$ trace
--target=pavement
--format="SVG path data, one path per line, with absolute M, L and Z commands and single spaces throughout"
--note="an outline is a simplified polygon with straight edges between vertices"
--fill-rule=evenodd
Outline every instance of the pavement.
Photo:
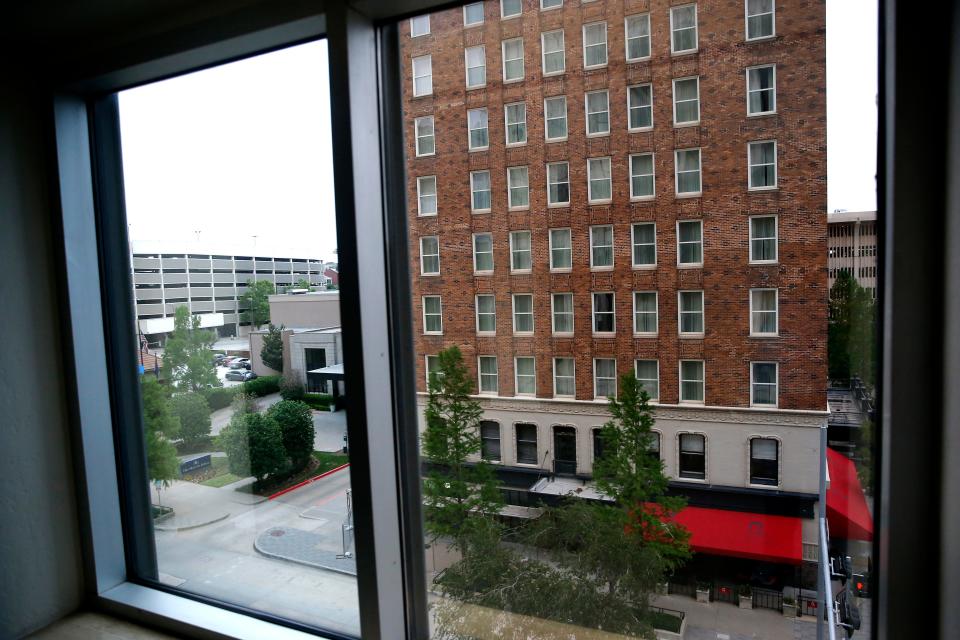
M 335 412 L 313 410 L 312 414 L 315 431 L 314 449 L 318 451 L 337 452 L 341 451 L 344 443 L 342 438 L 346 432 L 346 412 L 343 410 Z M 232 416 L 232 407 L 224 408 L 211 412 L 211 435 L 217 436 L 229 423 Z M 282 400 L 279 393 L 274 393 L 258 398 L 258 407 L 262 411 Z
M 330 570 L 349 575 L 356 576 L 356 563 L 352 553 L 348 556 L 337 550 L 329 550 L 329 540 L 326 536 L 292 527 L 273 527 L 261 533 L 254 542 L 255 549 L 264 555 L 313 567 Z

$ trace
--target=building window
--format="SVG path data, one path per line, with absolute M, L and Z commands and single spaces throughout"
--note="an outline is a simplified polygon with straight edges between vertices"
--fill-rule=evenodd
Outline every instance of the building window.
M 769 362 L 752 362 L 751 367 L 751 406 L 776 406 L 778 397 L 778 370 L 777 363 Z
M 586 121 L 586 132 L 588 136 L 608 135 L 610 130 L 609 117 L 609 98 L 607 90 L 587 93 L 585 97 Z
M 750 218 L 750 262 L 759 263 L 769 263 L 778 261 L 777 216 L 758 216 Z
M 473 236 L 474 262 L 474 269 L 476 273 L 491 273 L 494 269 L 494 262 L 492 240 L 492 235 L 489 233 L 478 233 Z
M 435 176 L 417 177 L 418 207 L 418 214 L 422 216 L 429 216 L 437 214 L 437 185 Z
M 422 301 L 423 307 L 424 334 L 442 334 L 442 317 L 441 296 L 423 296 Z
M 750 443 L 750 484 L 775 486 L 779 484 L 778 476 L 779 472 L 779 442 L 772 438 L 751 438 Z
M 703 260 L 702 233 L 702 221 L 697 220 L 691 221 L 678 221 L 677 226 L 678 256 L 678 266 L 702 266 Z
M 680 360 L 680 402 L 704 403 L 704 362 L 701 360 Z
M 484 420 L 480 422 L 481 450 L 481 458 L 486 461 L 491 462 L 501 462 L 501 449 L 500 442 L 501 438 L 500 429 L 500 424 L 494 421 Z
M 650 18 L 649 14 L 644 14 L 627 17 L 625 21 L 626 45 L 626 58 L 627 62 L 631 62 L 645 59 L 650 57 L 651 53 L 650 26 Z
M 528 272 L 532 269 L 531 231 L 515 231 L 510 233 L 511 265 L 511 270 L 515 272 Z
M 648 199 L 654 197 L 655 193 L 654 164 L 654 157 L 652 153 L 645 153 L 643 154 L 632 154 L 630 157 L 630 194 L 632 200 Z
M 651 128 L 653 124 L 652 97 L 652 84 L 644 84 L 636 86 L 629 87 L 627 92 L 628 104 L 628 127 L 630 131 L 637 131 Z
M 612 195 L 611 166 L 611 162 L 610 158 L 592 158 L 587 160 L 588 178 L 588 199 L 590 203 L 605 202 L 610 202 Z
M 545 125 L 545 137 L 547 141 L 564 140 L 567 138 L 567 105 L 565 96 L 558 96 L 545 99 L 544 103 Z
M 592 293 L 593 334 L 611 334 L 615 333 L 615 294 L 611 292 L 606 292 L 602 293 Z
M 466 88 L 475 88 L 485 86 L 486 80 L 485 46 L 476 46 L 465 49 Z
M 479 393 L 498 394 L 498 377 L 497 356 L 478 356 L 479 382 Z
M 515 387 L 517 395 L 528 395 L 532 396 L 536 395 L 536 377 L 535 358 L 529 356 L 515 357 Z
M 554 359 L 554 397 L 574 397 L 576 389 L 575 380 L 575 360 L 571 357 L 558 357 Z
M 574 320 L 573 297 L 573 293 L 556 293 L 552 295 L 552 330 L 553 334 L 572 334 L 574 330 Z
M 753 40 L 775 36 L 775 9 L 774 0 L 746 0 L 746 40 Z
M 438 275 L 440 271 L 439 241 L 437 236 L 425 236 L 420 238 L 421 266 L 421 275 Z
M 550 254 L 550 270 L 568 270 L 572 268 L 572 254 L 571 233 L 571 229 L 551 229 L 549 234 Z
M 689 479 L 705 479 L 705 437 L 700 434 L 680 434 L 679 477 Z
M 488 113 L 486 108 L 472 109 L 468 111 L 469 150 L 474 151 L 487 149 L 489 145 L 488 126 Z
M 440 362 L 439 356 L 435 355 L 425 355 L 425 370 L 427 386 L 430 388 L 431 378 L 435 376 L 439 378 L 441 374 L 439 370 Z
M 501 18 L 507 18 L 521 15 L 523 0 L 501 0 Z
M 676 168 L 675 187 L 677 196 L 695 196 L 701 194 L 701 156 L 700 149 L 675 150 L 675 164 Z
M 704 296 L 703 291 L 678 291 L 679 309 L 679 331 L 680 335 L 689 335 L 702 336 L 704 332 Z
M 537 429 L 536 425 L 527 423 L 519 423 L 515 425 L 516 433 L 516 453 L 517 463 L 522 464 L 537 464 Z
M 750 336 L 776 336 L 778 332 L 778 289 L 750 289 Z
M 432 59 L 430 55 L 415 57 L 412 61 L 413 67 L 413 91 L 414 97 L 426 96 L 432 94 Z
M 699 76 L 690 78 L 678 79 L 673 80 L 673 94 L 674 126 L 698 123 L 700 118 L 699 87 Z
M 513 304 L 513 332 L 516 334 L 532 334 L 534 330 L 533 301 L 533 294 L 515 294 L 512 296 Z
M 474 212 L 488 212 L 491 208 L 491 194 L 490 175 L 489 171 L 475 171 L 470 173 L 471 192 L 472 196 L 471 203 L 471 207 Z
M 562 6 L 563 0 L 540 0 L 540 6 L 541 10 L 545 10 L 549 9 L 558 8 Z
M 671 54 L 678 54 L 696 51 L 698 46 L 697 9 L 696 4 L 686 5 L 687 6 L 672 7 L 670 11 L 671 41 Z
M 410 32 L 411 38 L 419 37 L 430 34 L 430 18 L 429 14 L 415 17 L 410 19 Z
M 594 358 L 594 397 L 598 399 L 612 397 L 616 397 L 617 389 L 617 382 L 616 359 Z
M 521 37 L 509 40 L 503 41 L 502 46 L 503 68 L 503 76 L 504 82 L 511 82 L 523 80 L 524 74 L 523 41 Z
M 463 6 L 464 26 L 472 26 L 482 24 L 484 21 L 484 11 L 482 2 L 476 2 Z
M 747 87 L 747 112 L 749 116 L 770 114 L 776 112 L 776 69 L 775 65 L 765 65 L 746 69 Z
M 559 162 L 547 164 L 547 185 L 548 205 L 569 205 L 570 201 L 569 174 L 569 166 L 567 162 Z
M 596 427 L 592 429 L 593 457 L 593 461 L 596 462 L 604 456 L 604 450 L 602 434 L 602 428 Z
M 562 29 L 541 34 L 542 56 L 542 68 L 544 76 L 560 74 L 565 71 L 565 48 L 564 33 Z
M 612 225 L 590 226 L 591 261 L 591 268 L 596 269 L 612 268 L 614 264 L 613 241 L 613 229 Z
M 496 330 L 496 307 L 495 296 L 491 294 L 482 294 L 476 296 L 476 320 L 477 332 L 480 334 L 495 334 Z
M 637 223 L 632 225 L 632 261 L 634 267 L 643 267 L 654 266 L 656 263 L 656 230 L 655 223 Z
M 655 335 L 658 330 L 658 315 L 657 292 L 634 292 L 634 334 L 640 334 Z
M 434 155 L 435 151 L 435 144 L 434 121 L 433 116 L 426 116 L 415 119 L 415 140 L 416 154 L 418 157 Z
M 647 392 L 651 400 L 656 401 L 659 399 L 659 369 L 657 360 L 635 360 L 635 375 L 643 390 Z
M 605 21 L 583 25 L 584 68 L 586 69 L 604 66 L 607 64 L 607 30 Z
M 511 167 L 507 169 L 508 185 L 508 193 L 509 207 L 512 209 L 524 209 L 529 207 L 528 167 Z
M 507 146 L 525 144 L 527 140 L 526 117 L 525 103 L 505 104 L 505 126 L 506 142 Z
M 777 162 L 776 142 L 772 141 L 748 143 L 749 183 L 748 187 L 752 190 L 772 189 L 777 187 Z

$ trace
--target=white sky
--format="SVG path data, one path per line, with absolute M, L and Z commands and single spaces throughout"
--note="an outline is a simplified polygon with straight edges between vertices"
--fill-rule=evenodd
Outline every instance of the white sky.
M 168 251 L 336 259 L 335 225 L 326 42 L 319 41 L 130 90 L 120 93 L 120 103 L 127 213 L 135 251 Z M 877 108 L 877 0 L 827 0 L 828 210 L 875 210 L 875 184 Z

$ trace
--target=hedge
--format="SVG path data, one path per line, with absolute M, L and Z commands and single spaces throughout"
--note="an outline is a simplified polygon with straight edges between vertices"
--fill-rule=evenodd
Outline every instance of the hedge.
M 333 401 L 332 396 L 328 394 L 314 393 L 305 393 L 301 401 L 307 404 L 312 408 L 319 410 L 328 410 Z
M 206 399 L 209 405 L 211 411 L 225 408 L 230 406 L 236 391 L 236 387 L 213 387 L 204 389 L 200 392 Z
M 243 392 L 256 397 L 259 397 L 273 393 L 279 392 L 280 384 L 282 377 L 278 375 L 276 376 L 267 376 L 259 377 L 237 386 L 243 390 Z

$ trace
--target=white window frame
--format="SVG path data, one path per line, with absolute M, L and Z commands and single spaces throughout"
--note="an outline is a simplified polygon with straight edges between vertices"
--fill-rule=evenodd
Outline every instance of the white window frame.
M 439 365 L 439 355 L 435 354 L 424 354 L 424 366 L 425 380 L 427 389 L 429 389 L 429 385 L 430 379 L 431 368 L 430 364 L 431 360 L 435 360 Z
M 670 45 L 671 55 L 685 55 L 697 52 L 699 49 L 699 13 L 697 3 L 691 3 L 691 4 L 672 6 L 669 13 L 670 31 Z M 674 12 L 681 9 L 692 7 L 694 8 L 694 41 L 694 47 L 690 49 L 676 50 L 674 47 L 674 34 L 675 30 L 674 23 Z
M 528 138 L 526 111 L 526 102 L 515 102 L 504 105 L 504 125 L 505 145 L 508 147 L 514 147 L 526 145 Z M 523 139 L 515 142 L 510 142 L 509 135 L 511 125 L 516 126 L 522 124 L 523 130 Z M 512 123 L 509 121 L 510 107 L 522 107 L 523 119 Z
M 610 157 L 600 157 L 596 158 L 587 158 L 587 172 L 588 204 L 603 204 L 611 202 L 613 193 L 612 166 L 612 161 Z M 597 199 L 593 197 L 592 180 L 592 163 L 595 161 L 603 161 L 605 160 L 609 168 L 610 175 L 607 179 L 609 183 L 610 197 Z
M 533 335 L 535 331 L 535 319 L 533 293 L 511 293 L 512 317 L 512 330 L 513 335 L 518 335 L 522 336 Z M 521 331 L 517 329 L 517 317 L 516 302 L 518 296 L 529 297 L 530 301 L 530 311 L 531 327 L 529 331 Z
M 652 52 L 652 43 L 651 22 L 649 13 L 643 13 L 626 16 L 624 22 L 624 28 L 625 58 L 627 63 L 637 62 L 650 59 Z M 647 47 L 648 53 L 646 56 L 631 58 L 629 44 L 631 39 L 640 39 L 645 37 L 648 41 Z M 636 36 L 632 38 L 629 35 L 629 26 L 631 21 L 637 19 L 645 19 L 647 24 L 647 36 Z
M 487 275 L 493 273 L 495 264 L 494 258 L 493 239 L 492 233 L 488 232 L 478 232 L 473 234 L 472 235 L 472 246 L 474 275 Z M 477 268 L 477 254 L 478 256 L 476 241 L 479 236 L 489 236 L 491 243 L 490 258 L 491 256 L 491 268 L 488 270 L 481 270 Z
M 634 361 L 634 374 L 641 383 L 641 385 L 643 380 L 648 380 L 645 378 L 641 379 L 638 374 L 638 366 L 640 362 L 653 362 L 656 366 L 656 394 L 650 394 L 648 389 L 648 393 L 652 402 L 659 402 L 660 394 L 659 395 L 660 388 L 659 359 L 637 358 Z
M 606 89 L 601 90 L 586 92 L 584 96 L 585 127 L 586 137 L 591 138 L 609 136 L 611 127 L 609 91 Z M 606 113 L 606 121 L 607 125 L 606 130 L 590 132 L 590 115 Z M 606 99 L 606 108 L 601 111 L 590 112 L 590 97 L 603 94 Z
M 536 397 L 537 393 L 536 372 L 536 361 L 535 356 L 530 355 L 526 356 L 514 356 L 514 390 L 516 396 L 531 397 Z M 533 392 L 520 392 L 520 379 L 521 375 L 519 371 L 519 360 L 529 360 L 533 361 L 533 375 L 523 374 L 523 377 L 532 377 L 533 381 Z
M 750 216 L 748 223 L 749 263 L 754 264 L 774 264 L 778 263 L 779 257 L 779 217 L 775 214 L 767 214 L 763 215 Z M 772 238 L 756 238 L 753 234 L 753 219 L 772 218 L 774 221 L 774 234 Z M 774 258 L 770 260 L 761 260 L 754 257 L 754 240 L 774 240 Z
M 608 37 L 607 25 L 605 21 L 597 21 L 588 23 L 582 25 L 582 39 L 583 61 L 583 69 L 586 70 L 603 68 L 607 66 L 609 62 Z M 604 62 L 591 65 L 587 65 L 587 47 L 598 47 L 602 44 L 598 43 L 587 45 L 587 31 L 588 27 L 594 27 L 601 24 L 603 28 L 603 39 L 602 46 L 604 53 Z
M 639 337 L 650 337 L 657 336 L 659 331 L 659 298 L 658 291 L 654 290 L 646 291 L 634 291 L 632 296 L 633 312 L 633 335 Z M 652 313 L 655 327 L 653 331 L 639 331 L 637 322 L 639 313 L 637 306 L 638 295 L 647 295 L 651 293 L 654 297 L 654 309 Z M 650 315 L 650 312 L 642 312 L 646 315 Z
M 746 101 L 747 117 L 758 117 L 776 114 L 777 110 L 777 98 L 776 63 L 771 63 L 752 66 L 745 69 L 746 92 Z M 772 91 L 772 109 L 765 111 L 750 112 L 750 99 L 751 93 L 758 93 L 762 91 Z M 762 70 L 761 69 L 772 69 L 772 87 L 769 89 L 751 89 L 750 82 L 750 75 L 752 71 Z
M 615 261 L 615 249 L 614 228 L 614 224 L 605 224 L 601 225 L 593 225 L 589 227 L 590 257 L 590 265 L 591 271 L 608 271 L 614 269 Z M 611 257 L 610 265 L 597 265 L 594 259 L 594 248 L 605 248 L 609 246 Z M 610 245 L 599 245 L 595 246 L 594 241 L 596 229 L 610 229 Z
M 657 247 L 657 228 L 655 222 L 635 222 L 631 224 L 631 264 L 633 269 L 655 269 L 657 266 L 657 258 L 658 254 Z M 653 250 L 654 248 L 654 261 L 651 263 L 636 263 L 636 257 L 635 248 L 638 244 L 636 240 L 636 226 L 649 225 L 653 227 L 654 231 Z
M 675 183 L 675 198 L 681 198 L 700 197 L 703 192 L 702 155 L 702 149 L 699 147 L 693 148 L 677 149 L 674 151 Z M 695 192 L 685 192 L 681 193 L 679 190 L 679 178 L 680 174 L 679 163 L 679 154 L 684 153 L 693 152 L 697 151 L 698 166 L 696 171 L 698 175 L 700 189 Z M 690 173 L 689 170 L 683 173 Z
M 549 6 L 544 6 L 544 0 L 540 0 L 540 11 L 547 11 L 562 8 L 563 0 L 559 0 L 556 4 Z
M 500 12 L 501 20 L 509 19 L 518 17 L 522 15 L 523 11 L 523 0 L 517 0 L 519 8 L 518 12 L 510 14 L 505 13 L 506 10 L 504 4 L 504 0 L 500 0 Z
M 544 77 L 548 77 L 561 75 L 565 73 L 565 34 L 563 29 L 557 29 L 541 33 L 541 69 Z M 546 61 L 548 53 L 553 54 L 560 53 L 562 62 L 561 69 L 553 71 L 547 71 Z M 553 51 L 547 52 L 545 46 L 546 40 L 546 36 L 558 34 L 559 32 L 561 39 L 561 46 L 559 51 Z
M 749 335 L 752 337 L 777 337 L 779 334 L 779 289 L 770 287 L 763 287 L 761 288 L 751 288 L 749 291 Z M 774 332 L 762 332 L 754 331 L 754 314 L 769 314 L 772 313 L 774 318 Z M 774 308 L 772 311 L 768 310 L 756 310 L 754 302 L 754 294 L 761 292 L 769 292 L 774 291 Z
M 615 398 L 618 397 L 618 375 L 617 362 L 616 358 L 593 358 L 593 384 L 594 400 L 605 400 L 610 396 L 606 395 L 602 396 L 598 394 L 598 382 L 601 378 L 598 375 L 597 361 L 613 361 L 614 374 L 612 378 L 608 376 L 603 377 L 604 380 L 613 380 L 614 393 L 610 394 Z
M 501 45 L 502 61 L 502 80 L 503 84 L 522 82 L 525 78 L 525 54 L 522 37 L 512 38 L 502 41 Z M 520 76 L 516 78 L 507 78 L 507 63 L 516 61 L 520 61 L 521 71 Z M 520 57 L 507 59 L 507 44 L 520 41 Z
M 427 55 L 414 57 L 411 62 L 412 66 L 413 97 L 421 97 L 428 96 L 433 94 L 432 74 L 432 56 L 428 53 Z M 418 93 L 417 88 L 417 80 L 420 78 L 425 78 L 430 77 L 430 84 L 429 91 L 422 93 Z M 417 62 L 426 59 L 430 69 L 428 74 L 417 75 Z
M 769 191 L 778 189 L 779 181 L 778 158 L 778 145 L 776 140 L 760 140 L 756 141 L 751 141 L 747 143 L 748 179 L 748 190 L 753 191 Z M 766 144 L 772 144 L 774 153 L 773 172 L 773 185 L 755 186 L 753 184 L 752 168 L 755 166 L 769 166 L 765 164 L 752 165 L 751 150 L 754 145 L 764 145 Z
M 482 88 L 486 86 L 486 66 L 485 47 L 483 44 L 464 48 L 465 78 L 465 85 L 467 90 Z M 470 69 L 483 68 L 483 81 L 478 84 L 470 84 Z M 469 57 L 470 51 L 474 51 L 480 49 L 483 61 L 482 65 L 478 65 L 471 67 Z
M 683 338 L 694 338 L 699 339 L 705 337 L 705 294 L 703 290 L 679 290 L 677 293 L 677 309 L 678 335 Z M 700 300 L 700 309 L 699 313 L 701 322 L 701 331 L 683 331 L 683 326 L 682 319 L 685 314 L 689 315 L 695 312 L 686 312 L 683 310 L 682 301 L 684 294 L 699 294 Z
M 529 230 L 514 230 L 509 233 L 510 259 L 510 269 L 511 273 L 529 273 L 532 271 L 533 259 L 533 253 L 532 232 Z M 529 260 L 530 266 L 526 268 L 515 268 L 515 258 L 517 253 L 522 251 L 515 248 L 515 236 L 518 234 L 526 234 L 529 241 L 529 248 L 527 252 L 529 255 Z
M 423 15 L 412 17 L 409 21 L 411 39 L 428 35 L 431 33 L 430 24 L 430 14 L 423 14 Z M 419 33 L 414 33 L 414 26 L 418 21 L 422 21 L 426 20 L 426 31 Z
M 576 398 L 576 358 L 572 356 L 556 356 L 552 358 L 553 380 L 553 398 Z M 557 390 L 557 360 L 568 360 L 572 362 L 573 366 L 573 376 L 562 376 L 565 378 L 572 378 L 574 394 L 560 394 Z
M 548 143 L 564 141 L 568 140 L 569 128 L 567 113 L 567 99 L 565 95 L 558 96 L 549 96 L 544 99 L 544 133 L 545 139 Z M 555 120 L 559 120 L 559 117 L 549 117 L 547 103 L 555 100 L 562 100 L 563 106 L 563 121 L 565 134 L 561 137 L 549 137 L 549 122 Z
M 435 155 L 436 151 L 436 136 L 434 115 L 417 117 L 414 121 L 415 133 L 415 153 L 417 157 L 427 157 Z M 421 139 L 431 138 L 433 142 L 433 151 L 426 153 L 421 152 Z M 421 134 L 420 130 L 422 121 L 429 121 L 432 133 L 429 136 Z
M 678 390 L 678 403 L 682 404 L 705 405 L 706 403 L 705 386 L 706 374 L 705 361 L 702 359 L 680 359 L 678 366 L 679 387 Z M 683 377 L 683 362 L 699 362 L 701 366 L 701 376 L 700 380 L 692 379 L 686 381 L 691 382 L 700 382 L 702 400 L 689 400 L 683 399 L 683 382 L 685 381 Z
M 423 217 L 434 217 L 438 215 L 439 206 L 438 189 L 438 182 L 435 175 L 429 176 L 418 176 L 416 179 L 418 216 Z M 433 212 L 423 212 L 423 197 L 421 183 L 430 179 L 433 179 L 434 191 L 433 196 L 436 202 Z M 428 194 L 426 197 L 430 197 Z
M 776 0 L 771 0 L 772 5 L 770 13 L 772 17 L 771 34 L 751 38 L 749 32 L 749 18 L 751 17 L 749 13 L 749 0 L 744 0 L 744 30 L 745 41 L 750 42 L 762 41 L 775 38 L 777 33 L 776 26 Z M 755 14 L 758 15 L 767 15 L 765 14 Z
M 440 294 L 426 294 L 421 297 L 423 328 L 423 335 L 443 335 L 442 297 Z M 435 331 L 428 330 L 427 325 L 427 316 L 439 316 L 440 325 L 440 329 Z M 438 313 L 427 313 L 427 299 L 432 299 L 435 298 L 439 301 L 440 308 Z
M 641 83 L 634 85 L 628 86 L 626 91 L 627 105 L 627 116 L 628 132 L 634 132 L 649 131 L 653 129 L 654 125 L 653 94 L 653 88 L 652 83 Z M 634 107 L 631 100 L 631 89 L 637 89 L 649 86 L 650 94 L 650 101 L 649 105 L 638 105 L 638 109 L 649 108 L 650 114 L 650 124 L 646 126 L 634 127 L 631 124 L 631 112 Z
M 485 16 L 484 15 L 483 2 L 475 2 L 463 6 L 463 23 L 465 27 L 470 27 L 480 25 L 484 23 Z M 472 7 L 476 7 L 480 6 L 480 20 L 473 22 L 468 22 L 468 9 Z
M 468 145 L 468 151 L 472 152 L 488 150 L 490 137 L 489 130 L 489 110 L 485 107 L 478 107 L 480 108 L 468 109 L 467 113 Z M 481 128 L 471 128 L 470 117 L 470 112 L 483 112 L 486 117 L 486 126 L 482 128 L 487 131 L 486 132 L 487 145 L 474 147 L 472 145 L 473 141 L 471 133 L 474 131 L 479 131 Z
M 508 209 L 512 211 L 525 210 L 530 209 L 529 170 L 527 166 L 512 166 L 507 168 L 506 183 L 507 181 Z M 514 204 L 513 199 L 513 192 L 515 188 L 518 189 L 524 188 L 526 191 L 526 204 Z M 514 187 L 513 182 L 514 174 L 522 175 L 524 179 L 523 184 Z
M 779 406 L 779 363 L 772 361 L 750 361 L 750 407 L 775 408 Z M 775 370 L 775 383 L 759 383 L 755 381 L 754 372 L 755 365 L 773 365 Z M 766 403 L 759 403 L 754 400 L 754 389 L 756 385 L 773 386 L 774 394 L 774 403 L 770 404 Z
M 673 116 L 673 124 L 675 128 L 691 126 L 696 126 L 700 124 L 701 111 L 700 106 L 700 91 L 699 76 L 689 76 L 685 77 L 672 79 Z M 696 96 L 697 116 L 695 120 L 690 120 L 679 122 L 677 114 L 678 101 L 677 94 L 677 83 L 689 81 L 693 79 L 696 83 Z M 693 102 L 693 100 L 689 99 L 682 102 Z
M 546 163 L 547 189 L 547 208 L 569 207 L 571 202 L 571 188 L 569 162 L 567 161 L 554 162 Z M 566 167 L 566 180 L 562 182 L 559 181 L 554 184 L 558 185 L 567 184 L 568 198 L 564 201 L 552 202 L 550 195 L 551 177 L 550 175 L 552 167 L 558 167 L 562 165 Z
M 704 236 L 703 221 L 698 219 L 692 220 L 677 220 L 676 225 L 677 259 L 677 264 L 678 268 L 701 268 L 704 263 Z M 681 262 L 681 245 L 686 244 L 696 244 L 690 241 L 681 241 L 680 230 L 681 224 L 693 224 L 695 223 L 699 225 L 700 233 L 700 237 L 698 243 L 700 247 L 700 262 Z
M 602 291 L 598 292 L 591 292 L 591 332 L 594 337 L 611 337 L 616 335 L 617 326 L 616 317 L 616 293 L 612 291 Z M 597 331 L 597 320 L 596 295 L 610 295 L 612 303 L 610 312 L 602 312 L 611 314 L 613 320 L 612 331 Z
M 628 157 L 628 166 L 630 189 L 630 201 L 643 201 L 654 200 L 656 197 L 656 177 L 655 162 L 656 160 L 654 152 L 646 152 L 642 153 L 631 153 Z M 647 176 L 651 176 L 653 189 L 651 194 L 646 195 L 637 195 L 634 191 L 634 178 Z M 651 174 L 634 174 L 634 158 L 643 157 L 650 156 L 651 168 Z
M 486 169 L 481 170 L 471 171 L 469 176 L 470 186 L 470 206 L 472 214 L 490 213 L 492 209 L 492 177 L 490 171 Z M 488 177 L 488 187 L 487 191 L 490 195 L 490 202 L 491 206 L 486 208 L 476 208 L 474 193 L 483 193 L 483 190 L 479 190 L 475 188 L 475 175 L 486 173 Z
M 477 371 L 478 395 L 499 395 L 499 365 L 497 355 L 477 355 Z M 483 362 L 492 360 L 494 364 L 494 373 L 483 373 Z M 493 376 L 494 382 L 494 390 L 484 389 L 484 378 Z
M 555 336 L 569 337 L 574 335 L 575 327 L 575 318 L 574 295 L 572 292 L 561 292 L 557 293 L 551 293 L 551 333 Z M 557 296 L 569 296 L 570 304 L 570 313 L 569 311 L 571 331 L 561 331 L 557 330 L 557 322 L 556 322 L 558 311 L 556 309 L 555 301 Z M 567 315 L 567 312 L 558 312 L 564 315 Z
M 572 271 L 573 261 L 573 249 L 572 232 L 571 228 L 565 227 L 560 228 L 552 228 L 548 230 L 549 260 L 549 267 L 551 272 L 559 272 L 563 273 Z M 557 267 L 554 263 L 554 231 L 566 231 L 569 241 L 570 246 L 565 249 L 562 247 L 556 249 L 569 251 L 570 259 L 570 266 L 566 267 Z
M 435 235 L 428 236 L 420 236 L 420 250 L 421 276 L 431 277 L 440 275 L 440 251 L 439 236 Z M 436 271 L 427 272 L 425 269 L 425 257 L 429 257 L 436 256 L 437 266 Z M 431 239 L 436 242 L 436 253 L 426 253 L 424 246 L 424 241 Z
M 496 304 L 496 298 L 494 294 L 490 293 L 479 293 L 475 295 L 475 326 L 477 335 L 484 336 L 492 336 L 496 335 L 496 325 L 497 321 Z M 481 313 L 480 306 L 480 298 L 489 298 L 493 299 L 494 305 L 492 314 L 487 312 Z M 481 315 L 486 316 L 492 315 L 493 319 L 493 330 L 485 330 L 481 329 Z

